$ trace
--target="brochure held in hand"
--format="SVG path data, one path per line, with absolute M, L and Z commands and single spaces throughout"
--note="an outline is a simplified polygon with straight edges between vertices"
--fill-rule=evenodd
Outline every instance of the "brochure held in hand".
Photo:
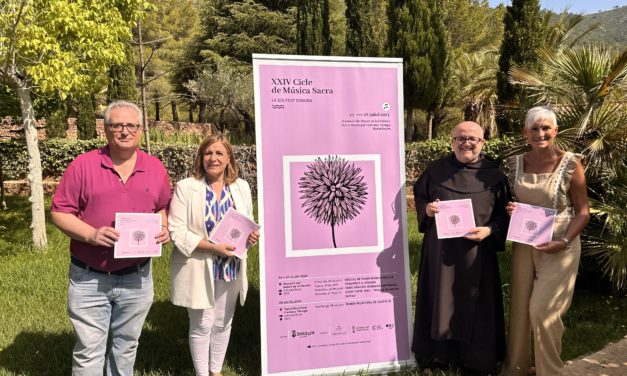
M 439 212 L 435 214 L 435 220 L 438 239 L 461 237 L 465 236 L 475 225 L 474 214 L 471 199 L 461 199 L 457 200 L 446 200 L 437 202 Z
M 252 232 L 259 229 L 259 225 L 249 218 L 243 215 L 231 207 L 216 226 L 209 236 L 209 241 L 216 244 L 223 243 L 235 246 L 235 250 L 231 253 L 239 258 L 243 258 L 247 251 L 247 239 Z
M 513 212 L 511 217 L 507 235 L 507 240 L 530 245 L 536 245 L 550 241 L 552 237 L 556 213 L 555 209 L 548 208 L 520 203 L 516 203 L 516 208 Z
M 162 245 L 156 243 L 155 236 L 162 230 L 161 221 L 162 217 L 161 214 L 149 213 L 116 213 L 115 222 L 115 229 L 120 233 L 118 241 L 114 244 L 114 258 L 134 258 L 157 257 L 161 256 Z

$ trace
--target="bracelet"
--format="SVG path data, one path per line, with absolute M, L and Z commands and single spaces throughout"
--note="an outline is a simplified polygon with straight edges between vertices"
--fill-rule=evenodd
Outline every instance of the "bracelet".
M 568 239 L 569 238 L 563 237 L 559 240 L 562 240 L 566 245 L 566 247 L 568 247 L 570 242 Z

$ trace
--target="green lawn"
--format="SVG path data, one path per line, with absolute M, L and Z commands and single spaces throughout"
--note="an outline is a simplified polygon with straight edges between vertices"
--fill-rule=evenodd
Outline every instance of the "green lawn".
M 30 208 L 27 199 L 8 197 L 9 211 L 0 211 L 0 375 L 70 375 L 71 351 L 74 339 L 66 311 L 67 271 L 69 261 L 67 237 L 48 224 L 49 250 L 45 252 L 32 251 L 28 245 Z M 136 365 L 136 374 L 145 376 L 193 375 L 193 369 L 187 345 L 187 318 L 185 309 L 169 304 L 169 256 L 172 247 L 166 245 L 163 256 L 154 260 L 155 301 L 146 322 L 141 339 Z M 627 334 L 627 299 L 607 293 L 591 292 L 578 286 L 572 307 L 565 319 L 566 329 L 563 353 L 564 359 L 571 359 L 599 349 L 610 341 L 614 341 Z M 224 372 L 225 376 L 236 375 L 259 375 L 261 366 L 260 349 L 258 250 L 254 248 L 249 254 L 249 272 L 251 283 L 246 306 L 237 310 Z M 415 213 L 409 213 L 409 239 L 411 259 L 412 285 L 415 290 L 420 238 L 416 230 Z M 501 255 L 503 280 L 508 281 L 508 252 Z M 403 375 L 416 375 L 416 371 L 405 371 Z M 507 298 L 508 284 L 503 287 Z

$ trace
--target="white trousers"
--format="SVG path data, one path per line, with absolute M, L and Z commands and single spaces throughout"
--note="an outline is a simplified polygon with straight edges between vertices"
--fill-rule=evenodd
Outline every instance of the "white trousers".
M 231 330 L 231 326 L 239 290 L 236 281 L 226 282 L 222 280 L 215 280 L 215 307 L 206 309 L 195 309 L 187 308 L 190 322 L 189 337 L 190 350 L 197 376 L 209 376 L 209 368 L 212 374 L 221 372 L 227 349 Z

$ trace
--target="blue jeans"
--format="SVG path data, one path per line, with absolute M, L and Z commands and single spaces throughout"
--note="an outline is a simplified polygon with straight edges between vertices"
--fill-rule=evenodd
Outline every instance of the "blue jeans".
M 137 352 L 138 342 L 144 322 L 153 301 L 153 286 L 150 262 L 137 272 L 122 276 L 110 275 L 95 272 L 70 264 L 68 296 L 68 312 L 75 331 L 76 342 L 73 351 L 72 375 L 79 376 L 103 375 L 108 335 L 111 337 L 111 347 L 107 356 L 106 374 L 110 376 L 132 376 L 134 364 Z

